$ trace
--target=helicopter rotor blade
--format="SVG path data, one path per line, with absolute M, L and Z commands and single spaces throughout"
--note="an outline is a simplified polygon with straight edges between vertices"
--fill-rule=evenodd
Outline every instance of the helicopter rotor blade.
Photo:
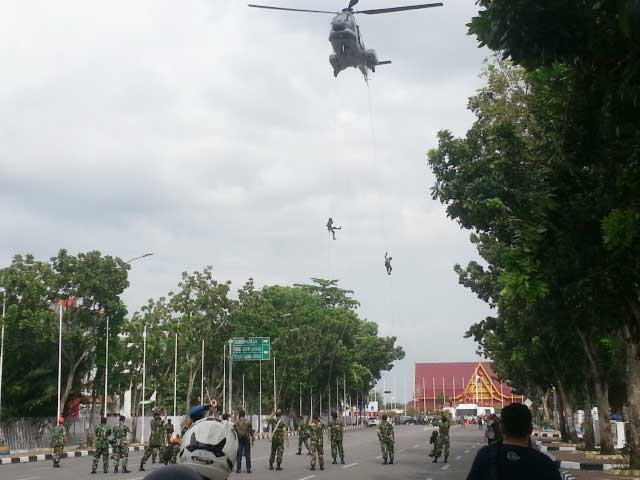
M 348 4 L 347 10 L 351 10 L 359 1 L 360 0 L 350 0 L 349 5 Z
M 249 7 L 256 8 L 275 10 L 291 11 L 298 12 L 321 13 L 325 13 L 334 15 L 338 12 L 330 11 L 309 10 L 303 9 L 297 9 L 280 7 L 260 5 L 248 4 Z
M 443 3 L 431 3 L 427 4 L 404 6 L 379 9 L 356 11 L 352 13 L 365 14 L 371 15 L 374 14 L 379 14 L 396 12 L 410 10 L 422 9 L 443 6 Z

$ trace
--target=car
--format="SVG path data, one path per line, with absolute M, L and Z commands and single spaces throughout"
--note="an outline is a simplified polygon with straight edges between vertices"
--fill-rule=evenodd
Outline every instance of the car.
M 368 419 L 368 425 L 369 427 L 378 426 L 380 425 L 380 420 L 377 418 L 373 417 Z

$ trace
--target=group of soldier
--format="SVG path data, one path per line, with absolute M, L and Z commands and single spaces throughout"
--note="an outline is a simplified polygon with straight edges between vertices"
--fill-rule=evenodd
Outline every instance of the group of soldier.
M 298 423 L 298 450 L 297 455 L 302 455 L 302 446 L 306 447 L 307 453 L 310 457 L 310 466 L 311 470 L 315 470 L 317 463 L 320 470 L 324 470 L 324 435 L 325 429 L 328 430 L 328 434 L 330 442 L 333 464 L 336 464 L 339 456 L 341 464 L 344 464 L 344 455 L 343 442 L 344 428 L 342 423 L 338 421 L 336 412 L 332 412 L 330 421 L 327 429 L 316 413 L 312 415 L 312 419 L 306 424 L 301 418 Z

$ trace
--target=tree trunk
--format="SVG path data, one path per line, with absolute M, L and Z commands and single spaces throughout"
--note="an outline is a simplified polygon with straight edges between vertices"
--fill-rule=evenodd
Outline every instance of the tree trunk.
M 640 346 L 631 337 L 629 327 L 625 327 L 626 347 L 627 367 L 626 371 L 627 381 L 627 418 L 629 425 L 630 437 L 626 439 L 630 449 L 630 469 L 640 469 Z
M 558 387 L 562 406 L 565 416 L 566 432 L 567 436 L 566 440 L 563 436 L 564 441 L 573 443 L 577 443 L 577 434 L 575 426 L 573 401 L 572 397 L 561 382 L 558 382 Z
M 60 404 L 61 406 L 61 412 L 64 417 L 66 403 L 69 396 L 73 387 L 73 383 L 75 378 L 75 374 L 81 362 L 88 356 L 88 352 L 86 350 L 72 365 L 66 380 L 64 390 L 61 394 Z
M 601 371 L 596 356 L 596 352 L 590 339 L 587 339 L 579 329 L 578 334 L 583 344 L 590 368 L 593 377 L 594 391 L 596 398 L 596 402 L 598 409 L 599 428 L 600 434 L 600 453 L 606 455 L 614 453 L 613 441 L 610 420 L 610 406 L 608 394 L 608 383 Z
M 558 407 L 559 432 L 560 430 L 562 440 L 566 442 L 568 438 L 567 428 L 567 424 L 565 416 L 564 399 L 561 394 L 558 397 Z
M 593 428 L 593 421 L 591 413 L 591 402 L 587 399 L 584 406 L 584 415 L 583 436 L 586 450 L 595 450 L 595 440 Z
M 546 390 L 543 395 L 542 398 L 542 403 L 544 419 L 547 423 L 551 423 L 551 418 L 548 405 L 549 390 Z

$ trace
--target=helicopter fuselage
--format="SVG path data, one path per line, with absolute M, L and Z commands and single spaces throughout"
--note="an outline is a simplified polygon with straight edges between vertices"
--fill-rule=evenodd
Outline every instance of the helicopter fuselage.
M 329 38 L 333 51 L 329 59 L 334 71 L 334 77 L 343 70 L 349 67 L 359 68 L 365 77 L 367 77 L 367 69 L 375 71 L 375 67 L 379 64 L 376 52 L 372 49 L 366 49 L 361 36 L 359 27 L 356 22 L 352 12 L 346 10 L 337 14 L 332 20 Z

